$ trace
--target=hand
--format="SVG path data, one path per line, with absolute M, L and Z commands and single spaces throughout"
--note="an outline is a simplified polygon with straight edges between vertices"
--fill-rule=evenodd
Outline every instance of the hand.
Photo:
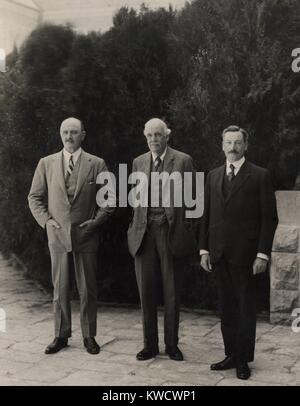
M 208 254 L 203 254 L 201 257 L 201 259 L 200 264 L 203 269 L 207 272 L 212 272 L 212 268 L 210 260 L 210 255 Z
M 57 229 L 60 229 L 61 228 L 59 224 L 53 219 L 49 219 L 47 222 L 47 226 L 48 225 Z
M 257 257 L 254 262 L 253 267 L 253 274 L 256 275 L 265 272 L 267 269 L 268 261 L 264 259 L 260 258 Z
M 86 229 L 92 231 L 96 229 L 97 227 L 95 220 L 89 220 L 79 225 L 80 228 L 88 228 Z

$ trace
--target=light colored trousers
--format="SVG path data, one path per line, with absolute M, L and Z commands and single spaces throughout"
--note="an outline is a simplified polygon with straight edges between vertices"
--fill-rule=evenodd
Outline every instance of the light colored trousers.
M 53 301 L 55 332 L 55 337 L 67 338 L 71 336 L 71 314 L 70 291 L 70 261 L 74 261 L 75 278 L 80 298 L 80 315 L 82 334 L 84 338 L 96 336 L 97 322 L 97 282 L 96 278 L 97 262 L 97 253 L 83 252 L 61 253 L 50 251 L 52 268 L 52 279 L 54 290 Z

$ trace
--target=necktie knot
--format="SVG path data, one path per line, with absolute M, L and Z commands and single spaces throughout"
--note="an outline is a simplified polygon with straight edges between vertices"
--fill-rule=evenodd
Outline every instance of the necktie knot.
M 161 156 L 157 156 L 157 157 L 154 162 L 155 169 L 158 169 L 162 162 L 161 158 L 159 157 Z
M 69 160 L 69 164 L 67 172 L 67 176 L 70 177 L 73 171 L 75 164 L 74 166 L 73 155 L 71 155 Z
M 232 164 L 230 164 L 230 170 L 231 170 L 228 175 L 228 178 L 230 182 L 235 178 L 235 166 Z

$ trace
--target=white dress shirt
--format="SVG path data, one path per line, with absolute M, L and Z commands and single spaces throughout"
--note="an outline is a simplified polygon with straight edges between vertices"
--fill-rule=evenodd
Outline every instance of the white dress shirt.
M 156 154 L 158 153 L 152 152 L 152 157 L 154 163 L 155 161 L 156 160 L 159 155 L 162 162 L 163 162 L 167 151 L 167 146 L 166 148 L 162 155 L 160 155 Z
M 232 163 L 230 163 L 227 159 L 226 164 L 226 172 L 228 176 L 232 171 L 230 167 L 230 165 L 233 165 L 235 168 L 234 172 L 235 176 L 237 175 L 240 170 L 242 166 L 245 162 L 245 157 L 242 157 L 241 159 Z M 269 261 L 269 257 L 266 255 L 262 253 L 258 253 L 257 256 L 257 258 L 259 258 Z M 208 254 L 210 253 L 206 250 L 200 250 L 200 256 L 205 255 L 203 254 Z
M 159 184 L 156 183 L 158 182 L 153 182 L 151 185 L 151 197 L 150 195 L 151 201 L 151 206 L 154 207 L 159 207 L 160 205 L 160 198 L 162 198 L 160 195 L 160 191 Z M 159 156 L 161 160 L 161 162 L 163 162 L 167 151 L 167 147 L 161 156 L 154 152 L 152 152 L 152 158 L 154 165 L 157 158 Z M 151 178 L 151 183 L 152 181 L 152 176 Z
M 226 166 L 226 172 L 228 176 L 231 172 L 230 164 L 231 165 L 233 165 L 235 169 L 234 172 L 235 176 L 237 175 L 245 161 L 245 157 L 242 157 L 241 159 L 232 163 L 230 163 L 227 159 Z

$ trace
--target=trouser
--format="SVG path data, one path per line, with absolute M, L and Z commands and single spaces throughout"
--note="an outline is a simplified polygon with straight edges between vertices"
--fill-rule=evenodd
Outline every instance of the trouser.
M 73 258 L 74 263 L 75 277 L 80 299 L 80 316 L 82 333 L 83 337 L 95 337 L 97 325 L 97 283 L 96 279 L 97 261 L 97 253 L 78 252 L 66 253 L 51 252 L 50 250 L 52 267 L 52 278 L 54 290 L 53 304 L 54 310 L 55 337 L 67 338 L 71 336 L 71 314 L 70 291 L 71 286 L 70 269 L 70 262 Z
M 256 331 L 256 308 L 255 297 L 254 278 L 252 266 L 239 266 L 231 264 L 223 257 L 218 263 L 214 264 L 214 269 L 216 274 L 221 318 L 221 327 L 226 356 L 234 356 L 238 361 L 245 362 L 250 362 L 254 360 L 255 341 Z
M 140 252 L 135 256 L 135 268 L 141 303 L 144 339 L 144 344 L 146 348 L 158 348 L 157 304 L 158 302 L 157 282 L 160 271 L 162 279 L 164 298 L 164 332 L 165 344 L 170 347 L 176 347 L 178 343 L 179 313 L 180 301 L 180 278 L 182 261 L 174 258 L 168 246 L 168 235 L 169 227 L 167 222 L 160 224 L 153 220 L 148 226 Z

